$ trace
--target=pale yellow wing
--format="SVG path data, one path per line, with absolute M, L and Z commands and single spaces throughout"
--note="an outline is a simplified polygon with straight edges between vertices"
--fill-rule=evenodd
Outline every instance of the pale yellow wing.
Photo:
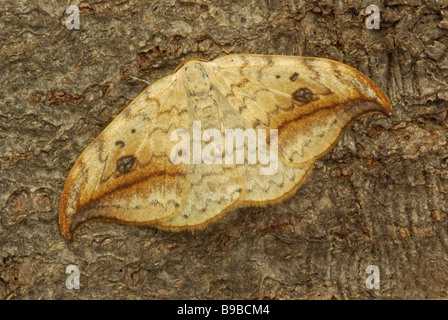
M 241 129 L 245 131 L 251 130 L 256 138 L 256 149 L 249 148 L 249 138 L 245 137 L 242 150 L 237 150 L 234 144 L 234 149 L 235 153 L 239 151 L 244 152 L 244 164 L 235 164 L 233 167 L 236 173 L 244 183 L 244 194 L 240 200 L 239 206 L 245 206 L 249 205 L 260 206 L 281 201 L 291 195 L 303 181 L 312 168 L 312 164 L 308 164 L 296 168 L 285 165 L 278 157 L 277 151 L 268 143 L 264 146 L 260 145 L 258 139 L 262 141 L 269 141 L 270 137 L 270 132 L 268 127 L 262 134 L 259 129 L 252 126 L 252 122 L 244 119 L 241 114 L 238 106 L 242 106 L 244 101 L 231 100 L 225 97 L 228 89 L 227 83 L 217 71 L 217 75 L 213 69 L 209 68 L 210 78 L 214 84 L 216 94 L 219 107 L 224 115 L 223 123 L 225 128 L 234 130 Z M 266 155 L 271 161 L 267 164 L 261 164 L 259 156 L 259 149 L 265 149 Z M 249 158 L 250 154 L 256 158 L 256 163 L 250 163 Z M 259 99 L 260 109 L 264 109 L 264 99 Z M 251 94 L 256 97 L 256 90 Z M 236 136 L 233 141 L 236 145 Z M 236 162 L 236 153 L 233 160 Z M 234 71 L 240 72 L 236 68 Z M 213 65 L 214 61 L 209 64 Z
M 217 91 L 219 84 L 212 83 L 203 66 L 204 62 L 192 61 L 179 68 L 176 73 L 184 85 L 187 93 L 187 103 L 192 116 L 188 127 L 186 128 L 190 135 L 190 144 L 192 152 L 191 163 L 186 165 L 186 184 L 188 188 L 184 196 L 182 204 L 182 210 L 169 219 L 159 222 L 156 226 L 165 229 L 176 230 L 202 227 L 219 218 L 231 209 L 237 206 L 245 189 L 243 179 L 234 171 L 234 166 L 223 163 L 204 163 L 203 151 L 209 145 L 215 146 L 217 151 L 222 151 L 222 145 L 217 145 L 215 140 L 203 141 L 207 136 L 206 131 L 214 129 L 222 135 L 225 124 Z M 200 150 L 200 163 L 193 163 L 196 151 L 194 148 L 194 131 L 193 124 L 194 120 L 201 125 L 197 128 L 200 132 L 199 140 Z
M 243 55 L 229 55 L 210 62 L 201 62 L 201 67 L 209 80 L 211 89 L 208 94 L 212 96 L 217 107 L 213 113 L 225 115 L 220 126 L 232 129 L 278 129 L 278 167 L 275 174 L 260 175 L 261 164 L 248 164 L 249 150 L 246 139 L 244 145 L 246 162 L 242 165 L 234 165 L 234 169 L 243 182 L 244 193 L 240 199 L 238 205 L 263 205 L 280 201 L 293 194 L 311 170 L 315 160 L 322 156 L 332 148 L 340 138 L 344 129 L 357 118 L 371 112 L 381 112 L 389 115 L 391 111 L 387 97 L 370 79 L 358 71 L 339 62 L 326 59 L 277 56 Z
M 181 208 L 182 195 L 185 190 L 186 169 L 185 165 L 174 165 L 169 158 L 171 148 L 175 142 L 170 142 L 170 134 L 172 130 L 188 126 L 190 122 L 184 86 L 180 84 L 176 74 L 162 79 L 151 86 L 142 93 L 86 148 L 74 165 L 67 178 L 61 198 L 59 212 L 59 219 L 62 232 L 69 239 L 73 238 L 74 232 L 86 222 L 98 220 L 137 224 L 153 224 L 171 216 Z
M 228 129 L 245 131 L 253 128 L 243 119 L 235 106 L 231 106 L 222 93 L 222 89 L 225 83 L 221 83 L 207 62 L 192 61 L 186 64 L 176 72 L 186 85 L 189 106 L 195 116 L 192 120 L 201 122 L 201 136 L 208 129 L 218 129 L 223 136 L 223 143 L 215 147 L 222 151 L 221 164 L 210 164 L 200 163 L 187 165 L 187 178 L 186 183 L 189 187 L 180 211 L 170 219 L 158 222 L 156 226 L 161 228 L 175 230 L 190 228 L 200 228 L 219 218 L 225 213 L 238 205 L 261 205 L 278 201 L 291 194 L 300 184 L 310 169 L 311 164 L 300 168 L 287 167 L 280 161 L 274 174 L 266 175 L 260 175 L 260 163 L 252 164 L 248 162 L 249 150 L 247 140 L 240 146 L 240 151 L 235 147 L 234 152 L 244 151 L 244 163 L 238 165 L 235 160 L 231 163 L 225 163 L 225 150 L 221 147 L 227 143 L 225 135 Z M 205 149 L 207 144 L 201 141 L 201 150 Z M 189 132 L 193 131 L 192 124 L 189 128 Z
M 355 69 L 336 61 L 319 58 L 249 55 L 228 55 L 210 62 L 208 70 L 214 77 L 213 81 L 220 84 L 220 90 L 230 105 L 237 110 L 243 120 L 253 128 L 276 128 L 279 132 L 279 155 L 286 165 L 298 167 L 312 163 L 331 149 L 340 138 L 345 128 L 362 115 L 374 112 L 390 115 L 391 109 L 387 96 L 366 76 Z

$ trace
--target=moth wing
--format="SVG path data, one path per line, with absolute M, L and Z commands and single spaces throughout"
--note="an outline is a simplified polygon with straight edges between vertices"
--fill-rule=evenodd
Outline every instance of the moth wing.
M 216 81 L 221 84 L 220 90 L 229 102 L 237 111 L 243 120 L 253 128 L 271 128 L 278 129 L 278 146 L 279 156 L 286 165 L 297 167 L 311 164 L 317 159 L 323 156 L 339 141 L 344 129 L 360 116 L 370 113 L 378 113 L 391 114 L 391 108 L 387 96 L 366 76 L 357 70 L 339 62 L 322 58 L 246 55 L 228 55 L 210 62 Z
M 230 163 L 225 162 L 226 152 L 221 144 L 216 148 L 222 150 L 222 164 L 195 164 L 187 165 L 187 184 L 189 188 L 180 212 L 169 219 L 159 222 L 157 226 L 164 229 L 170 229 L 199 228 L 217 219 L 237 205 L 261 205 L 278 201 L 292 194 L 298 187 L 311 169 L 312 165 L 307 165 L 300 168 L 287 167 L 280 161 L 275 174 L 267 175 L 260 175 L 261 163 L 249 163 L 248 158 L 250 150 L 247 139 L 237 149 L 236 144 L 231 148 L 235 153 L 244 152 L 244 161 L 239 165 L 234 157 Z M 227 130 L 239 130 L 243 132 L 252 129 L 251 124 L 245 121 L 235 107 L 230 105 L 228 101 L 221 91 L 223 85 L 219 76 L 214 75 L 214 70 L 207 67 L 208 63 L 201 63 L 205 70 L 206 76 L 198 76 L 208 78 L 210 82 L 210 90 L 204 95 L 193 93 L 188 102 L 195 115 L 194 119 L 202 124 L 201 135 L 204 135 L 205 130 L 213 128 L 221 128 L 220 134 L 224 135 L 225 148 L 227 148 Z M 205 150 L 207 146 L 202 141 L 200 149 Z M 190 87 L 201 87 L 196 82 Z M 200 96 L 199 101 L 194 101 L 196 96 Z M 195 131 L 190 126 L 190 132 Z M 177 72 L 182 73 L 183 68 Z M 201 66 L 197 68 L 203 70 Z
M 189 186 L 187 194 L 182 205 L 182 210 L 168 219 L 160 222 L 156 226 L 162 229 L 172 230 L 191 229 L 195 229 L 203 227 L 220 218 L 238 204 L 244 191 L 243 183 L 235 173 L 233 168 L 226 165 L 213 164 L 207 165 L 193 165 L 189 164 L 187 169 L 188 173 L 186 183 Z
M 253 166 L 249 165 L 243 166 L 236 168 L 240 175 L 245 177 L 245 183 L 246 191 L 240 205 L 243 206 L 262 206 L 280 202 L 292 196 L 298 188 L 302 185 L 306 178 L 313 168 L 313 163 L 302 167 L 292 167 L 284 165 L 282 161 L 278 161 L 278 172 L 271 175 L 260 175 L 259 172 L 260 165 Z
M 186 166 L 182 164 L 173 164 L 170 160 L 170 151 L 176 142 L 169 143 L 171 130 L 187 127 L 190 120 L 188 114 L 186 105 L 182 102 L 186 100 L 184 87 L 179 84 L 178 77 L 174 74 L 156 82 L 143 92 L 109 124 L 106 128 L 83 152 L 71 170 L 65 184 L 60 203 L 59 217 L 62 233 L 69 239 L 73 238 L 74 232 L 84 223 L 97 220 L 149 225 L 167 219 L 181 209 L 182 195 L 185 189 Z
M 233 136 L 233 151 L 234 149 L 233 161 L 235 164 L 238 152 L 244 153 L 244 162 L 233 166 L 236 173 L 243 182 L 244 188 L 244 193 L 239 204 L 241 206 L 247 206 L 251 205 L 258 206 L 279 202 L 292 195 L 303 182 L 313 166 L 311 163 L 297 168 L 285 165 L 278 157 L 277 153 L 273 145 L 268 143 L 271 138 L 269 130 L 264 130 L 262 134 L 258 129 L 254 129 L 251 122 L 243 119 L 238 111 L 238 105 L 242 106 L 238 101 L 230 100 L 225 96 L 226 90 L 226 83 L 222 83 L 220 75 L 216 75 L 214 70 L 210 68 L 209 71 L 210 77 L 216 85 L 215 95 L 216 94 L 219 107 L 224 115 L 223 124 L 224 128 L 235 130 L 242 129 L 246 135 L 243 142 L 237 149 L 237 140 L 241 138 L 241 134 L 239 137 Z M 262 164 L 259 155 L 260 149 L 269 159 L 268 163 Z M 261 108 L 263 108 L 263 101 L 260 101 Z M 252 135 L 247 134 L 252 130 Z M 239 72 L 235 68 L 233 72 Z M 254 160 L 250 161 L 251 155 Z M 235 78 L 239 77 L 235 74 Z
M 205 159 L 212 160 L 214 152 L 218 152 L 221 159 L 223 140 L 218 146 L 216 141 L 207 134 L 208 130 L 217 130 L 217 138 L 222 137 L 223 122 L 221 108 L 217 94 L 217 90 L 220 84 L 215 82 L 205 74 L 203 67 L 204 62 L 192 61 L 178 69 L 177 73 L 186 87 L 188 97 L 185 102 L 188 106 L 190 111 L 190 122 L 187 127 L 190 134 L 190 144 L 193 152 L 192 163 L 186 165 L 186 178 L 185 182 L 188 187 L 183 198 L 182 210 L 168 219 L 157 223 L 157 227 L 164 229 L 176 230 L 198 228 L 205 226 L 211 222 L 217 220 L 239 203 L 244 193 L 244 182 L 239 175 L 235 172 L 233 164 L 217 163 L 204 163 Z M 204 157 L 204 151 L 211 148 L 216 151 L 210 152 L 209 157 Z M 199 156 L 200 163 L 194 163 L 197 156 Z M 195 136 L 195 130 L 199 131 L 199 136 Z M 195 147 L 195 143 L 200 146 L 199 150 Z M 201 125 L 195 128 L 195 122 Z

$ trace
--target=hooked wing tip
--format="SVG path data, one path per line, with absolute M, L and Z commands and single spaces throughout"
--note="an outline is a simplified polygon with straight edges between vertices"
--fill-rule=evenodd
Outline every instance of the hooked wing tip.
M 376 111 L 380 112 L 388 116 L 392 116 L 392 108 L 389 100 L 387 96 L 379 87 L 374 81 L 362 73 L 355 69 L 353 69 L 355 72 L 355 76 L 357 75 L 356 79 L 360 82 L 361 86 L 370 89 L 365 91 L 371 91 L 366 97 L 374 98 L 379 107 Z M 373 95 L 371 94 L 373 90 Z
M 70 226 L 70 222 L 65 211 L 63 209 L 61 204 L 59 211 L 59 223 L 62 235 L 68 240 L 71 241 L 75 240 L 74 239 L 74 232 L 72 232 Z M 62 205 L 62 200 L 61 203 Z
M 72 232 L 70 226 L 67 222 L 60 219 L 59 223 L 60 225 L 61 232 L 62 234 L 67 240 L 72 241 L 74 240 L 74 232 Z
M 375 91 L 377 97 L 377 101 L 376 101 L 379 106 L 379 107 L 378 111 L 390 117 L 392 114 L 392 108 L 390 104 L 390 102 L 387 96 L 377 85 L 373 83 L 372 89 Z
M 71 179 L 69 174 L 61 196 L 59 207 L 59 223 L 61 232 L 66 239 L 70 241 L 74 241 L 74 235 L 77 228 L 74 229 L 73 222 L 78 212 L 76 201 L 74 202 L 69 200 L 73 197 L 72 193 L 74 192 L 71 184 L 70 183 Z M 74 195 L 77 195 L 76 191 Z

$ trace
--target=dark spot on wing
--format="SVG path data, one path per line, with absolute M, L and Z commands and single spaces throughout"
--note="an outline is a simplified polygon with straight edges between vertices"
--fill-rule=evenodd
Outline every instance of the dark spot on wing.
M 304 103 L 308 103 L 312 101 L 313 95 L 313 93 L 307 88 L 301 88 L 297 90 L 292 94 L 293 99 L 300 102 Z
M 135 133 L 136 131 L 136 129 L 132 129 L 131 132 L 131 133 Z
M 289 80 L 293 82 L 297 80 L 296 79 L 298 78 L 298 73 L 294 72 L 289 79 Z
M 276 78 L 279 79 L 280 77 L 280 75 L 276 75 Z
M 126 146 L 125 145 L 123 141 L 119 140 L 120 141 L 116 141 L 115 145 L 122 147 Z
M 129 155 L 127 156 L 123 156 L 118 159 L 117 164 L 117 171 L 123 175 L 128 173 L 132 168 L 136 160 L 136 159 L 133 155 Z

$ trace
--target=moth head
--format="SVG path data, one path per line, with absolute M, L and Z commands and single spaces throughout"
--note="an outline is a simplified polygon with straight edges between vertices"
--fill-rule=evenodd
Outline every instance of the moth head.
M 206 62 L 198 61 L 199 60 L 194 60 L 185 64 L 183 68 L 180 71 L 182 70 L 186 81 L 184 82 L 188 93 L 193 96 L 197 95 L 201 95 L 208 94 L 210 87 L 210 80 L 206 68 Z

